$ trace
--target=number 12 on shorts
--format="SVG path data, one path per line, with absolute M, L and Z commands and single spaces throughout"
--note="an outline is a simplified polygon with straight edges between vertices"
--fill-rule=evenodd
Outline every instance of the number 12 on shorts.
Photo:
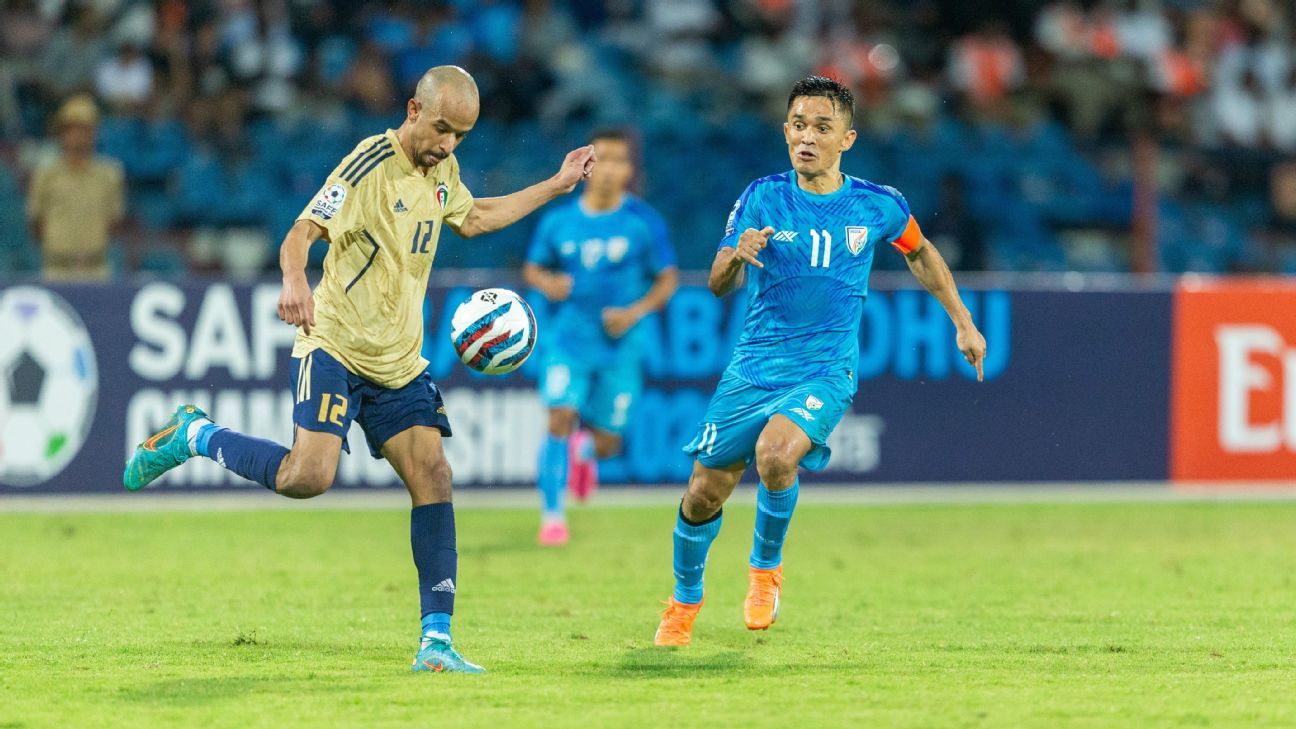
M 348 410 L 348 401 L 346 397 L 329 393 L 324 393 L 321 398 L 321 402 L 317 420 L 322 423 L 329 422 L 339 427 L 343 426 L 342 419 Z

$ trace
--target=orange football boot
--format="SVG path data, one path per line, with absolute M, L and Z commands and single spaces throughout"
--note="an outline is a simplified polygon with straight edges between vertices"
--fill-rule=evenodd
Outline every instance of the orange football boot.
M 766 630 L 777 620 L 780 601 L 783 574 L 781 565 L 772 569 L 761 569 L 753 567 L 749 569 L 749 590 L 744 605 L 744 618 L 748 630 Z
M 654 637 L 654 645 L 659 646 L 689 646 L 694 621 L 703 603 L 691 604 L 677 602 L 672 596 L 666 604 L 667 608 L 663 611 L 661 621 Z

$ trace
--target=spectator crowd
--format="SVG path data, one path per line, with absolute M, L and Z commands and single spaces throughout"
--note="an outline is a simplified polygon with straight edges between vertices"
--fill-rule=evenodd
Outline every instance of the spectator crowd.
M 790 83 L 814 71 L 841 79 L 857 90 L 859 142 L 843 163 L 851 174 L 898 186 L 955 265 L 962 269 L 1130 271 L 1137 141 L 1155 143 L 1155 267 L 1165 271 L 1296 271 L 1296 8 L 1282 0 L 1002 0 L 973 4 L 952 0 L 543 0 L 10 0 L 0 7 L 0 250 L 0 272 L 77 264 L 91 277 L 137 271 L 255 276 L 274 269 L 277 242 L 331 168 L 359 138 L 398 124 L 414 80 L 429 66 L 451 62 L 469 68 L 482 88 L 482 119 L 459 153 L 467 182 L 477 195 L 506 192 L 552 172 L 564 151 L 597 126 L 626 125 L 640 135 L 643 195 L 664 213 L 686 268 L 706 267 L 731 202 L 749 179 L 788 167 L 779 131 Z M 439 266 L 518 266 L 529 230 L 524 224 L 471 247 L 443 244 Z M 69 256 L 66 217 L 85 213 L 49 191 L 53 180 L 72 190 L 78 178 L 103 190 L 86 254 Z M 70 151 L 82 128 L 100 153 L 77 163 Z M 879 266 L 903 265 L 882 252 Z

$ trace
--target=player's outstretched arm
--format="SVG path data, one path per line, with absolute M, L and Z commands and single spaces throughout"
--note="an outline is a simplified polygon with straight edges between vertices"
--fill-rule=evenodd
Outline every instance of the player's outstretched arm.
M 950 269 L 936 247 L 924 237 L 920 246 L 905 255 L 910 271 L 942 305 L 956 327 L 956 346 L 976 369 L 979 382 L 983 380 L 983 365 L 986 349 L 986 341 L 973 322 L 970 313 L 962 301 Z
M 315 240 L 328 238 L 327 230 L 311 220 L 303 219 L 296 222 L 286 236 L 280 250 L 280 264 L 283 277 L 283 286 L 278 304 L 278 314 L 280 319 L 292 325 L 301 327 L 307 336 L 315 324 L 313 295 L 305 271 L 309 247 Z
M 774 233 L 774 229 L 768 226 L 760 230 L 749 228 L 742 233 L 735 247 L 723 246 L 718 252 L 713 264 L 708 281 L 709 288 L 716 297 L 723 297 L 743 284 L 745 275 L 745 264 L 750 264 L 763 269 L 763 264 L 758 260 L 758 255 L 767 245 L 768 237 Z
M 592 144 L 569 152 L 559 170 L 553 177 L 514 193 L 499 197 L 476 199 L 462 224 L 455 229 L 460 236 L 470 238 L 507 227 L 557 197 L 572 191 L 578 182 L 587 177 L 596 161 Z

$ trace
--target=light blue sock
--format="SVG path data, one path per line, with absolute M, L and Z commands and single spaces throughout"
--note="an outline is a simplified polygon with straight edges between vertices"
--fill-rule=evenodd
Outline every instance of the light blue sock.
M 762 569 L 772 569 L 780 565 L 782 561 L 781 552 L 792 514 L 796 506 L 799 490 L 799 478 L 786 490 L 770 492 L 763 483 L 759 484 L 757 503 L 758 508 L 753 535 L 753 546 L 750 557 L 750 566 Z
M 451 614 L 440 612 L 433 612 L 426 615 L 422 618 L 422 634 L 426 635 L 429 631 L 451 636 Z
M 699 524 L 691 523 L 684 517 L 681 506 L 673 533 L 673 569 L 676 582 L 674 590 L 674 599 L 678 602 L 689 604 L 701 603 L 703 596 L 703 575 L 710 546 L 718 534 L 722 520 L 722 510 L 716 513 L 711 519 Z
M 542 500 L 542 515 L 547 518 L 561 518 L 563 514 L 563 497 L 567 487 L 568 469 L 568 438 L 547 435 L 541 445 L 538 467 L 538 485 Z

